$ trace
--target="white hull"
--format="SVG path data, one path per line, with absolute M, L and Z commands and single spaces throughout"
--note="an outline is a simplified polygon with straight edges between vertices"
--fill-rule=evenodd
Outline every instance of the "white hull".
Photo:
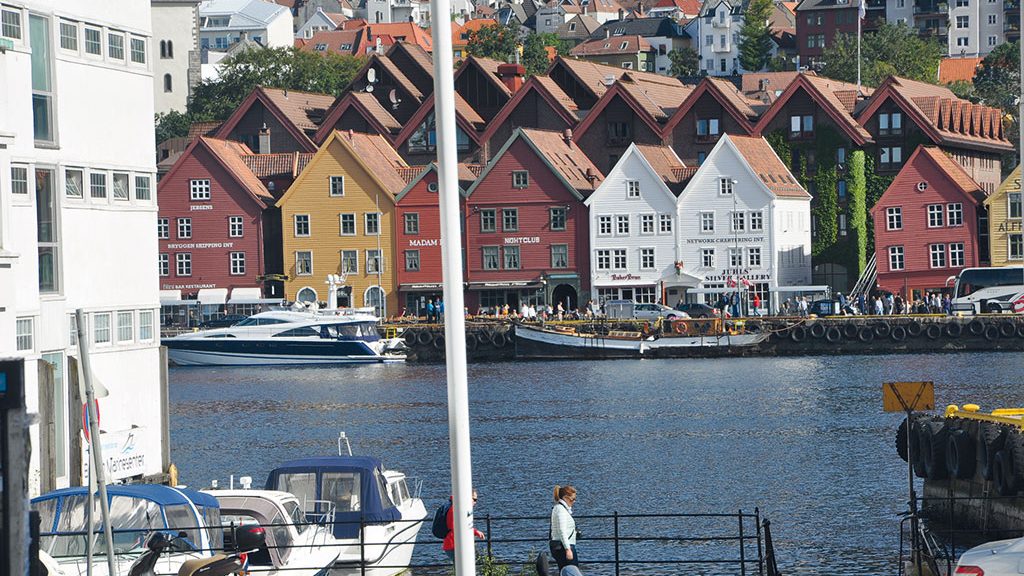
M 426 510 L 421 500 L 414 498 L 409 506 L 402 509 L 402 522 L 384 526 L 369 526 L 364 529 L 365 540 L 372 543 L 363 546 L 361 555 L 359 540 L 336 540 L 337 544 L 344 547 L 331 573 L 334 576 L 353 576 L 365 574 L 369 576 L 391 576 L 405 572 L 411 563 L 417 537 L 426 516 Z M 364 570 L 362 566 L 364 557 L 368 562 Z M 382 542 L 391 542 L 386 546 L 378 543 Z
M 240 366 L 300 365 L 347 364 L 397 363 L 405 361 L 405 355 L 368 356 L 336 356 L 232 353 L 207 351 L 168 349 L 169 360 L 180 366 Z

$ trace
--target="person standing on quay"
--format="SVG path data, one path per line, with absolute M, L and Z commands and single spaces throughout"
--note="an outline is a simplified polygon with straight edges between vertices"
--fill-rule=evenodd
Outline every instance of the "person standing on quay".
M 442 549 L 449 561 L 454 562 L 455 535 L 454 532 L 454 508 L 453 499 L 450 495 L 446 519 L 447 533 L 442 545 Z M 474 508 L 478 498 L 478 494 L 475 488 L 472 492 L 472 505 Z M 474 527 L 473 531 L 475 538 L 480 539 L 484 538 L 484 534 Z
M 554 489 L 554 504 L 551 515 L 551 525 L 549 546 L 552 556 L 555 560 L 560 570 L 568 565 L 579 566 L 576 548 L 576 542 L 577 534 L 575 521 L 572 515 L 572 507 L 577 497 L 576 489 L 571 486 L 560 486 L 556 485 Z

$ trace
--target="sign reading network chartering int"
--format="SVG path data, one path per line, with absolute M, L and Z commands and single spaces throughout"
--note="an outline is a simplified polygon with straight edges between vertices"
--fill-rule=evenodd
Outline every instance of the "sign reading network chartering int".
M 145 474 L 147 462 L 159 457 L 147 453 L 147 447 L 152 445 L 149 441 L 149 429 L 144 427 L 139 427 L 131 429 L 113 432 L 100 432 L 101 447 L 105 477 L 108 482 L 121 480 Z M 88 476 L 91 457 L 89 451 L 89 443 L 85 441 L 83 433 L 82 478 L 84 484 Z

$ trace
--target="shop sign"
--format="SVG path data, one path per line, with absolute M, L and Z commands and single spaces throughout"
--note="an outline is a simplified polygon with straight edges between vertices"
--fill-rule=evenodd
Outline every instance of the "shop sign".
M 1022 232 L 1022 221 L 1005 221 L 1000 223 L 998 227 L 999 232 Z
M 439 245 L 439 239 L 410 239 L 408 245 L 411 247 L 431 247 Z
M 746 280 L 751 282 L 770 281 L 772 277 L 770 273 L 758 273 L 752 274 L 748 272 L 737 273 L 735 272 L 727 273 L 724 270 L 722 274 L 708 276 L 704 278 L 704 282 L 727 282 L 730 280 L 741 281 Z
M 121 480 L 146 473 L 147 462 L 158 462 L 159 455 L 147 453 L 147 448 L 151 446 L 149 439 L 149 429 L 145 427 L 138 427 L 115 432 L 100 432 L 99 436 L 102 448 L 103 466 L 107 481 Z M 89 443 L 83 440 L 82 468 L 82 479 L 88 478 L 89 468 L 91 458 L 89 452 Z
M 629 274 L 611 274 L 611 280 L 616 281 L 637 281 L 641 279 L 639 275 Z
M 164 284 L 161 289 L 168 290 L 195 289 L 216 288 L 216 284 Z
M 712 244 L 725 243 L 762 242 L 766 239 L 762 236 L 754 237 L 749 237 L 739 236 L 735 237 L 729 236 L 724 236 L 720 237 L 698 238 L 687 238 L 687 244 Z
M 219 248 L 234 248 L 234 242 L 216 242 L 214 243 L 176 243 L 167 245 L 167 249 L 196 249 Z
M 523 244 L 540 244 L 540 237 L 507 237 L 503 240 L 506 245 Z
M 212 204 L 199 204 L 190 206 L 190 211 L 206 211 L 213 210 Z

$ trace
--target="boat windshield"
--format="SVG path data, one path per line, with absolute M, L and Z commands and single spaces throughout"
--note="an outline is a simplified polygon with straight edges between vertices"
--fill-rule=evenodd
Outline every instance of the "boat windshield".
M 288 321 L 276 318 L 267 318 L 249 317 L 235 324 L 234 326 L 259 326 L 288 323 Z
M 339 513 L 352 512 L 357 512 L 361 510 L 360 496 L 361 474 L 357 472 L 323 472 L 321 486 L 321 498 L 335 504 L 336 509 Z
M 378 333 L 375 324 L 370 322 L 358 322 L 354 323 L 334 324 L 322 326 L 328 337 L 338 339 L 362 339 L 378 337 Z
M 316 514 L 316 474 L 312 472 L 306 473 L 296 473 L 280 474 L 277 478 L 277 483 L 276 490 L 287 492 L 295 496 L 302 504 L 302 508 L 305 513 L 312 514 Z
M 291 501 L 286 501 L 283 504 L 285 510 L 300 535 L 305 533 L 309 529 L 310 525 L 307 521 L 303 512 L 297 502 Z

